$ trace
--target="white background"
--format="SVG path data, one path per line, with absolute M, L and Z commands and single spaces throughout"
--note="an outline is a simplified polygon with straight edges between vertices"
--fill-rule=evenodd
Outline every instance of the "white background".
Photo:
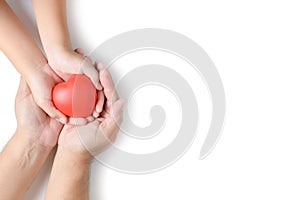
M 150 1 L 132 0 L 123 1 L 119 0 L 100 1 L 88 0 L 78 0 L 68 2 L 70 31 L 74 47 L 82 47 L 89 53 L 104 41 L 122 32 L 140 28 L 162 28 L 177 31 L 193 39 L 207 52 L 214 62 L 222 78 L 225 89 L 227 101 L 226 121 L 221 139 L 212 153 L 204 160 L 197 160 L 207 125 L 203 126 L 189 151 L 175 164 L 159 172 L 145 175 L 132 175 L 119 173 L 94 163 L 91 175 L 91 199 L 103 199 L 108 200 L 129 199 L 133 200 L 144 199 L 185 199 L 194 200 L 203 199 L 207 200 L 228 199 L 299 199 L 300 170 L 300 137 L 299 132 L 300 109 L 299 80 L 300 28 L 299 1 L 284 0 L 280 1 L 255 0 L 249 1 L 233 0 L 223 1 L 219 0 L 197 1 L 154 0 Z M 1 125 L 0 144 L 4 145 L 15 130 L 14 105 L 14 98 L 18 84 L 19 76 L 4 55 L 0 53 L 0 79 L 1 83 L 0 114 Z M 11 4 L 21 17 L 29 31 L 37 39 L 36 28 L 34 24 L 30 1 L 10 0 Z M 26 199 L 42 199 L 51 163 L 51 156 L 27 195 Z M 206 108 L 207 118 L 209 118 L 209 112 Z

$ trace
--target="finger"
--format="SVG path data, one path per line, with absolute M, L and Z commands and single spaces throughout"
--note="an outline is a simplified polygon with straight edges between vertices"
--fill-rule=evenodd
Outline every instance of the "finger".
M 83 56 L 84 56 L 84 50 L 81 48 L 76 48 L 74 51 L 79 54 Z
M 114 85 L 113 81 L 109 72 L 105 67 L 103 64 L 98 62 L 97 65 L 98 70 L 100 70 L 100 81 L 103 87 L 104 94 L 107 100 L 108 101 L 113 103 L 119 98 L 117 93 L 114 87 Z
M 94 118 L 98 118 L 100 114 L 101 113 L 99 113 L 95 110 L 94 110 L 92 115 Z
M 101 84 L 100 83 L 99 74 L 97 70 L 93 64 L 91 59 L 87 57 L 86 57 L 81 64 L 81 69 L 82 73 L 89 77 L 92 82 L 97 90 L 101 90 L 102 88 Z
M 64 124 L 68 123 L 67 122 L 67 117 L 65 115 L 55 108 L 52 102 L 53 101 L 47 100 L 43 100 L 40 104 L 37 100 L 37 104 L 39 104 L 39 105 L 50 117 L 55 119 Z
M 81 125 L 86 125 L 88 123 L 88 119 L 86 118 L 77 118 L 69 117 L 68 123 L 67 124 L 74 125 L 83 126 Z
M 70 75 L 64 73 L 58 69 L 54 68 L 53 68 L 48 64 L 47 63 L 47 68 L 49 71 L 49 72 L 56 83 L 59 83 L 63 81 L 63 80 L 67 80 L 68 79 Z
M 92 116 L 90 116 L 86 118 L 87 122 L 89 123 L 94 121 L 96 119 Z
M 47 64 L 49 68 L 48 68 L 51 72 L 51 74 L 55 82 L 58 83 L 63 81 L 67 81 L 70 76 L 71 75 L 66 72 L 70 70 L 67 70 L 61 66 L 55 66 L 48 64 Z
M 125 100 L 121 99 L 120 99 L 114 103 L 111 108 L 111 115 L 115 121 L 116 123 L 120 124 L 122 120 L 122 116 L 123 114 L 122 109 L 124 106 L 126 102 Z
M 54 70 L 56 74 L 60 77 L 61 77 L 62 80 L 66 81 L 70 78 L 71 74 L 64 73 L 57 70 Z M 58 81 L 56 82 L 60 82 L 62 81 Z
M 104 101 L 104 94 L 102 90 L 98 91 L 98 100 L 96 106 L 96 112 L 101 113 L 103 109 Z
M 106 119 L 102 117 L 97 117 L 99 118 L 94 119 L 100 122 L 102 122 Z
M 105 106 L 105 109 L 100 113 L 100 117 L 106 118 L 110 117 L 110 113 L 107 111 L 111 110 L 107 108 L 109 106 Z
M 118 133 L 119 132 L 119 128 L 122 122 L 123 118 L 123 114 L 122 109 L 125 103 L 126 102 L 122 99 L 119 100 L 113 104 L 112 109 L 112 113 L 113 113 L 110 117 L 106 117 L 104 120 L 100 118 L 96 119 L 100 122 L 103 129 L 103 131 L 108 137 L 110 133 L 111 134 L 112 134 L 116 132 Z
M 102 126 L 103 134 L 107 139 L 111 139 L 109 138 L 113 137 L 113 135 L 118 133 L 119 131 L 119 123 L 117 123 L 114 119 L 110 118 L 106 119 L 99 125 Z
M 103 63 L 99 61 L 96 61 L 96 67 L 99 72 L 100 72 L 100 71 L 105 69 L 105 67 Z
M 111 109 L 113 110 L 110 112 L 117 114 L 121 112 L 122 110 L 122 109 L 126 103 L 127 102 L 123 99 L 120 99 L 118 100 L 113 104 Z

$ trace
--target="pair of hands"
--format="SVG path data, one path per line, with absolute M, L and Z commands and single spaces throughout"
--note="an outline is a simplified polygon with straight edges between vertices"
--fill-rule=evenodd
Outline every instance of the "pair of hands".
M 69 79 L 70 75 L 75 74 L 84 74 L 89 77 L 92 82 L 97 90 L 101 90 L 103 89 L 100 83 L 100 78 L 99 73 L 89 58 L 83 56 L 84 53 L 82 49 L 76 49 L 75 51 L 71 50 L 56 51 L 55 54 L 51 54 L 48 58 L 48 63 L 44 66 L 38 66 L 34 72 L 30 74 L 25 77 L 28 84 L 33 95 L 33 97 L 38 106 L 42 108 L 51 118 L 54 118 L 64 124 L 68 123 L 75 124 L 75 119 L 71 118 L 67 118 L 65 115 L 55 108 L 52 101 L 52 90 L 56 84 Z M 98 95 L 98 100 L 94 114 L 93 112 L 93 117 L 97 118 L 102 110 L 103 99 L 104 99 L 103 93 L 99 92 Z M 85 124 L 92 120 L 91 116 L 86 118 L 76 119 L 76 124 Z M 99 66 L 97 67 L 100 72 Z
M 18 129 L 23 130 L 28 130 L 23 134 L 30 133 L 26 135 L 32 142 L 36 142 L 48 148 L 52 148 L 57 144 L 62 148 L 68 151 L 81 154 L 87 157 L 98 154 L 107 148 L 116 139 L 120 124 L 122 120 L 122 108 L 124 104 L 123 100 L 119 98 L 114 88 L 113 82 L 109 72 L 100 62 L 91 67 L 92 63 L 89 59 L 85 59 L 82 50 L 77 50 L 67 59 L 63 59 L 65 63 L 61 65 L 57 63 L 53 66 L 61 66 L 60 68 L 54 67 L 54 71 L 47 65 L 36 72 L 34 81 L 28 84 L 22 77 L 16 98 L 16 106 L 15 106 Z M 71 70 L 78 70 L 78 72 L 88 75 L 93 74 L 96 70 L 97 76 L 89 76 L 98 90 L 99 97 L 94 114 L 95 119 L 88 119 L 80 126 L 69 124 L 64 125 L 56 119 L 50 116 L 56 116 L 56 110 L 51 101 L 51 91 L 54 86 L 63 80 L 55 73 L 58 73 L 64 79 L 68 79 Z M 65 66 L 81 66 L 83 69 L 75 68 L 69 69 Z M 65 61 L 70 59 L 70 63 Z M 91 62 L 86 64 L 82 62 Z M 51 113 L 46 114 L 47 111 Z M 74 122 L 78 122 L 76 119 Z

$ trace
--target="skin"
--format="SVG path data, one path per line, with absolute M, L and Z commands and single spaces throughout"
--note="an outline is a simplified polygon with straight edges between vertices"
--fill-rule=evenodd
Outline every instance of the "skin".
M 16 98 L 15 109 L 17 121 L 17 128 L 13 136 L 0 154 L 0 199 L 21 199 L 39 171 L 51 151 L 57 142 L 60 131 L 62 128 L 62 124 L 51 118 L 35 103 L 33 96 L 24 78 L 22 78 Z
M 0 199 L 21 199 L 36 176 L 54 146 L 58 143 L 58 147 L 54 162 L 46 195 L 46 199 L 88 199 L 88 185 L 90 164 L 93 156 L 106 150 L 116 139 L 120 124 L 122 120 L 122 108 L 124 104 L 124 100 L 120 99 L 115 91 L 111 77 L 108 71 L 104 68 L 102 64 L 98 63 L 97 66 L 101 70 L 100 77 L 104 88 L 105 102 L 100 117 L 93 121 L 85 125 L 78 126 L 72 125 L 64 125 L 49 117 L 35 102 L 32 93 L 24 78 L 21 78 L 19 89 L 16 98 L 16 103 L 15 107 L 17 123 L 17 127 L 16 132 L 0 154 Z
M 67 199 L 82 200 L 89 199 L 88 181 L 89 179 L 89 167 L 94 154 L 96 155 L 106 150 L 116 139 L 120 124 L 122 120 L 122 108 L 124 104 L 124 100 L 120 99 L 115 91 L 113 82 L 109 73 L 103 66 L 102 64 L 98 63 L 97 66 L 101 71 L 100 80 L 104 89 L 104 93 L 106 100 L 103 111 L 101 113 L 99 118 L 94 121 L 82 126 L 66 125 L 62 129 L 58 142 L 58 149 L 55 158 L 48 186 L 46 194 L 46 199 Z
M 38 27 L 39 32 L 46 55 L 48 59 L 49 64 L 52 68 L 62 79 L 67 80 L 71 74 L 84 74 L 89 77 L 97 89 L 100 90 L 102 89 L 99 79 L 98 72 L 93 65 L 92 61 L 80 54 L 75 53 L 71 45 L 68 28 L 66 16 L 66 0 L 32 0 L 33 5 Z
M 18 19 L 4 0 L 0 0 L 0 27 L 6 27 L 0 29 L 0 50 L 4 53 L 27 82 L 32 92 L 35 102 L 51 117 L 61 121 L 63 123 L 67 122 L 66 116 L 56 109 L 53 104 L 51 100 L 51 92 L 53 87 L 58 83 L 62 81 L 53 71 L 48 64 L 47 60 L 45 58 L 38 47 L 30 36 L 26 31 Z
M 24 28 L 16 16 L 5 1 L 0 0 L 0 27 L 6 27 L 0 29 L 0 48 L 24 78 L 28 84 L 33 95 L 35 102 L 51 117 L 56 119 L 62 123 L 76 124 L 81 125 L 91 121 L 98 116 L 102 109 L 95 109 L 93 116 L 77 119 L 70 118 L 66 116 L 54 107 L 52 100 L 52 88 L 57 84 L 68 78 L 70 74 L 82 73 L 90 77 L 97 89 L 102 89 L 99 79 L 99 74 L 96 68 L 92 65 L 92 61 L 88 58 L 83 56 L 83 52 L 80 48 L 74 52 L 71 48 L 65 16 L 65 1 L 33 1 L 36 13 L 42 39 L 46 52 L 50 61 L 48 62 L 36 44 Z M 96 108 L 102 108 L 101 104 L 103 100 L 103 93 L 98 92 L 98 100 Z
M 97 68 L 101 70 L 100 77 L 104 88 L 103 92 L 105 96 L 105 103 L 102 105 L 103 109 L 99 117 L 94 121 L 82 126 L 66 125 L 62 128 L 63 125 L 54 119 L 49 117 L 35 102 L 31 91 L 24 78 L 21 78 L 19 89 L 16 98 L 16 103 L 15 107 L 17 122 L 17 129 L 14 135 L 0 154 L 0 199 L 22 199 L 24 194 L 31 184 L 54 146 L 58 143 L 58 147 L 53 166 L 46 196 L 46 199 L 88 199 L 88 191 L 89 169 L 93 155 L 99 154 L 109 147 L 116 139 L 120 124 L 122 120 L 122 108 L 125 102 L 120 99 L 115 91 L 111 76 L 101 63 L 97 63 Z
M 39 49 L 5 1 L 0 0 L 0 27 L 5 27 L 0 30 L 0 48 L 13 64 L 22 76 L 16 100 L 16 114 L 18 125 L 14 135 L 0 154 L 0 199 L 21 199 L 23 195 L 37 174 L 53 147 L 58 143 L 58 148 L 47 192 L 46 199 L 61 199 L 67 196 L 71 199 L 88 199 L 88 175 L 90 162 L 93 155 L 103 152 L 116 139 L 119 128 L 118 124 L 122 122 L 122 108 L 124 101 L 120 100 L 114 89 L 113 83 L 109 73 L 102 64 L 98 63 L 95 68 L 91 60 L 83 56 L 83 51 L 78 48 L 75 52 L 71 50 L 65 16 L 65 1 L 33 1 L 41 36 L 50 64 Z M 92 118 L 80 119 L 68 118 L 55 108 L 51 100 L 51 91 L 56 84 L 67 79 L 69 74 L 82 73 L 90 77 L 95 86 L 99 89 L 98 94 L 98 101 Z M 68 124 L 63 127 L 58 121 Z M 103 82 L 103 89 L 99 81 Z M 99 76 L 97 69 L 101 71 Z

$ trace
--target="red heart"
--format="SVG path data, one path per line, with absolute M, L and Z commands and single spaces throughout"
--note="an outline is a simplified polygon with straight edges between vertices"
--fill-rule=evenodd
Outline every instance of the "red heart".
M 68 116 L 75 117 L 87 117 L 91 115 L 94 110 L 96 104 L 97 98 L 97 92 L 94 86 L 88 77 L 84 75 L 71 75 L 71 77 L 65 82 L 57 84 L 54 88 L 52 93 L 52 97 L 55 107 L 63 113 Z

